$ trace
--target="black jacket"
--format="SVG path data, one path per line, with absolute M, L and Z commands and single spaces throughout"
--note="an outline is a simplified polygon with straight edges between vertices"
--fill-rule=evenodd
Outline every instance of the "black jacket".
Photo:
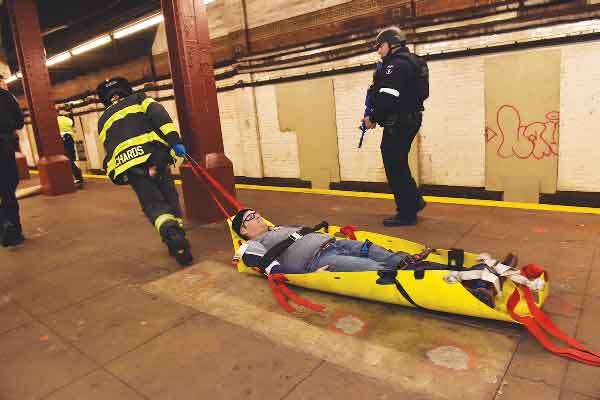
M 24 124 L 24 117 L 19 105 L 14 96 L 4 89 L 0 88 L 0 139 L 13 139 L 14 130 L 23 128 Z
M 128 184 L 126 170 L 139 165 L 148 163 L 160 166 L 173 161 L 174 152 L 169 151 L 175 145 L 181 143 L 181 139 L 167 111 L 156 101 L 142 93 L 135 93 L 108 107 L 99 119 L 98 126 L 98 131 L 106 153 L 104 161 L 104 166 L 110 179 L 117 184 Z
M 409 53 L 408 48 L 402 47 L 384 58 L 382 67 L 377 69 L 374 74 L 374 78 L 372 87 L 373 101 L 373 111 L 371 115 L 371 120 L 382 125 L 399 114 L 405 114 L 410 112 L 417 111 L 413 105 L 409 105 L 414 101 L 409 91 L 410 83 L 417 79 L 416 71 L 413 66 L 407 58 L 399 55 L 403 53 Z

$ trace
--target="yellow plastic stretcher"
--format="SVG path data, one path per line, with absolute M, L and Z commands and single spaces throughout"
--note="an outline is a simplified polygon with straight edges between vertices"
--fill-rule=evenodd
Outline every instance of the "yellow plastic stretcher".
M 421 261 L 434 263 L 444 269 L 427 269 L 418 273 L 412 269 L 399 269 L 393 281 L 389 279 L 377 283 L 380 277 L 378 272 L 324 272 L 301 274 L 273 274 L 268 279 L 275 296 L 285 310 L 293 313 L 293 308 L 284 300 L 284 295 L 298 304 L 317 311 L 322 310 L 323 306 L 305 300 L 289 291 L 282 280 L 294 285 L 322 291 L 394 304 L 424 308 L 449 313 L 520 323 L 538 340 L 543 347 L 554 354 L 592 366 L 600 366 L 600 352 L 592 351 L 557 327 L 540 308 L 549 294 L 548 276 L 540 266 L 533 264 L 527 265 L 518 273 L 502 280 L 499 292 L 494 296 L 493 307 L 486 297 L 486 304 L 477 298 L 462 283 L 450 283 L 445 280 L 451 272 L 470 276 L 469 269 L 479 264 L 478 256 L 472 253 L 464 253 L 462 267 L 467 273 L 445 269 L 449 258 L 449 251 L 437 249 L 436 253 L 428 253 Z M 207 172 L 205 168 L 190 156 L 186 155 L 195 174 L 205 185 L 222 212 L 227 217 L 235 253 L 244 242 L 231 228 L 231 216 L 219 200 L 215 192 L 220 192 L 236 210 L 242 210 L 242 205 L 232 196 Z M 421 254 L 425 248 L 423 245 L 397 238 L 365 231 L 355 231 L 353 239 L 370 241 L 395 252 L 401 251 L 410 254 Z M 487 271 L 490 275 L 497 271 L 504 274 L 510 270 L 487 259 L 486 264 L 494 271 Z M 333 236 L 348 230 L 330 225 L 325 233 Z M 240 272 L 260 273 L 238 261 L 237 267 Z M 550 336 L 568 345 L 557 345 L 548 337 Z M 518 286 L 512 280 L 520 282 Z
M 508 279 L 504 281 L 501 292 L 495 296 L 494 308 L 483 303 L 460 283 L 448 283 L 443 279 L 450 272 L 446 270 L 426 270 L 422 279 L 416 279 L 414 270 L 398 270 L 397 279 L 416 304 L 426 309 L 455 314 L 512 322 L 517 322 L 510 315 L 507 309 L 507 302 L 517 285 Z M 373 271 L 363 272 L 320 272 L 300 274 L 286 274 L 287 283 L 297 286 L 332 293 L 398 305 L 414 307 L 399 291 L 395 284 L 383 285 L 375 283 L 379 277 L 378 273 Z M 362 241 L 367 239 L 378 245 L 396 252 L 400 251 L 412 254 L 419 254 L 426 246 L 417 243 L 394 237 L 366 231 L 355 231 L 356 239 Z M 448 250 L 436 249 L 436 253 L 429 254 L 424 260 L 448 266 Z M 544 273 L 545 284 L 543 290 L 537 291 L 536 306 L 541 307 L 549 293 L 549 283 Z M 479 263 L 476 254 L 464 252 L 464 268 L 470 268 Z M 521 315 L 530 315 L 529 308 L 522 297 L 514 310 Z M 230 228 L 235 253 L 244 242 L 231 228 L 231 218 L 228 222 Z M 256 269 L 248 267 L 240 260 L 237 266 L 238 272 L 259 273 Z M 339 237 L 340 227 L 330 225 L 326 233 L 330 235 Z

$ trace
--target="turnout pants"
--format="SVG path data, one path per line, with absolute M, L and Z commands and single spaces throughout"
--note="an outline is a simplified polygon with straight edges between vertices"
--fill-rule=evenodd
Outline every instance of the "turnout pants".
M 132 167 L 127 173 L 129 182 L 136 193 L 140 202 L 143 211 L 160 235 L 164 237 L 166 232 L 170 227 L 177 226 L 181 226 L 181 222 L 182 214 L 179 202 L 179 197 L 174 184 L 174 180 L 167 165 L 156 176 L 152 177 L 148 176 L 148 166 Z
M 385 170 L 389 186 L 394 196 L 398 215 L 404 218 L 416 218 L 417 206 L 420 195 L 415 181 L 410 170 L 408 158 L 412 143 L 421 126 L 422 120 L 422 112 L 415 112 L 399 117 L 395 124 L 384 128 L 381 146 L 381 151 Z
M 19 182 L 19 176 L 15 156 L 15 151 L 16 147 L 13 138 L 3 138 L 0 134 L 0 226 L 7 221 L 12 223 L 16 227 L 18 232 L 22 232 L 19 214 L 19 206 L 15 194 L 16 189 Z

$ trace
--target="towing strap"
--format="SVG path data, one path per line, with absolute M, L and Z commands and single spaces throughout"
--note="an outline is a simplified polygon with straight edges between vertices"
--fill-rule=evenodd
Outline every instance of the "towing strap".
M 296 310 L 289 303 L 286 297 L 293 302 L 299 305 L 317 312 L 322 312 L 326 307 L 322 305 L 313 303 L 293 293 L 284 283 L 287 280 L 284 274 L 273 274 L 268 276 L 268 280 L 272 291 L 277 300 L 280 305 L 286 312 L 291 313 Z
M 560 356 L 593 366 L 600 366 L 600 353 L 592 351 L 557 327 L 550 319 L 536 304 L 530 288 L 524 285 L 520 285 L 515 288 L 507 303 L 507 308 L 512 318 L 524 325 L 527 329 L 538 341 L 541 345 L 549 351 Z M 523 268 L 522 274 L 526 276 L 530 279 L 539 277 L 543 273 L 545 273 L 541 267 L 532 264 Z M 514 310 L 520 299 L 520 292 L 522 292 L 528 306 L 530 314 L 529 316 L 518 315 Z M 548 333 L 556 339 L 561 341 L 569 345 L 569 347 L 562 347 L 553 343 L 546 333 Z
M 189 161 L 189 165 L 195 175 L 204 185 L 206 187 L 209 194 L 227 220 L 233 213 L 229 213 L 216 195 L 215 191 L 221 194 L 235 209 L 234 213 L 242 209 L 243 209 L 242 205 L 228 192 L 223 187 L 217 180 L 210 175 L 206 169 L 188 154 L 185 155 Z

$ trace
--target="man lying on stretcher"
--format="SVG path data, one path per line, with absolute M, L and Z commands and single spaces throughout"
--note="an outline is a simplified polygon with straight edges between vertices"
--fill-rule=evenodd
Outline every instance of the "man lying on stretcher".
M 393 253 L 368 241 L 364 242 L 353 240 L 341 240 L 319 232 L 306 232 L 306 234 L 297 234 L 302 227 L 285 225 L 272 227 L 265 222 L 258 212 L 252 209 L 243 209 L 236 214 L 232 221 L 232 229 L 241 237 L 247 240 L 246 245 L 241 247 L 234 259 L 234 263 L 241 258 L 248 267 L 259 267 L 266 275 L 275 273 L 296 274 L 325 271 L 340 272 L 375 271 L 383 269 L 394 269 L 410 255 L 401 252 Z M 292 243 L 271 260 L 273 253 L 268 252 L 287 239 Z M 265 266 L 265 255 L 269 261 Z

